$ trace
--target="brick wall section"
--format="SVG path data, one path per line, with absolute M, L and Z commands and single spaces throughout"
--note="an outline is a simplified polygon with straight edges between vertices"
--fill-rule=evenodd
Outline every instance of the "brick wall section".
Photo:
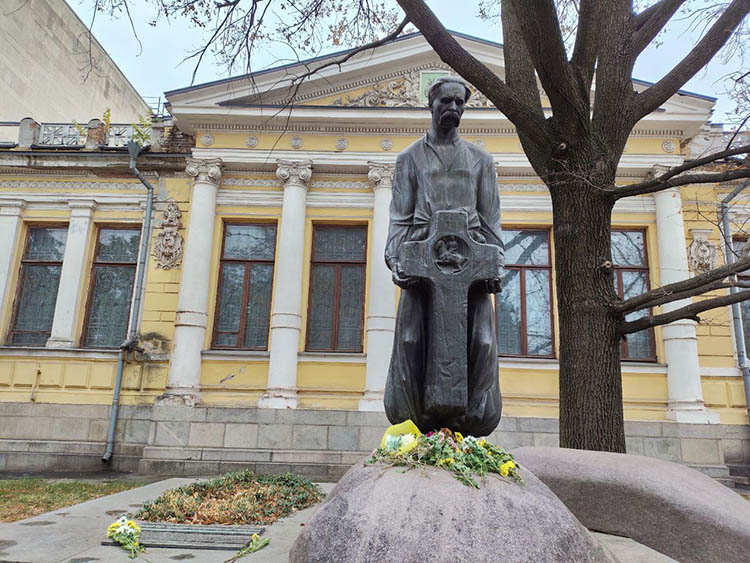
M 255 408 L 122 406 L 117 432 L 112 469 L 171 475 L 207 475 L 248 468 L 259 472 L 274 473 L 291 470 L 316 479 L 335 480 L 378 445 L 388 423 L 383 413 L 340 411 L 259 409 Z M 104 449 L 109 421 L 109 407 L 101 406 L 18 403 L 0 403 L 0 470 L 33 471 L 99 470 L 109 468 L 99 461 Z M 750 426 L 677 424 L 665 422 L 626 422 L 627 445 L 629 453 L 688 464 L 720 479 L 728 477 L 727 464 L 750 465 Z M 558 446 L 559 422 L 554 419 L 505 417 L 489 439 L 508 449 L 523 446 Z

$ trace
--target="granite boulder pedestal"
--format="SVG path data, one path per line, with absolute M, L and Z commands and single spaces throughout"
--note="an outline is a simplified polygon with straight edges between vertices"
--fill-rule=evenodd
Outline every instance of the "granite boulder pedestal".
M 526 485 L 490 474 L 478 489 L 462 484 L 448 471 L 431 467 L 406 471 L 402 468 L 380 465 L 365 466 L 358 462 L 340 481 L 304 528 L 290 551 L 290 563 L 494 563 L 498 561 L 561 563 L 612 563 L 616 560 L 586 529 L 551 491 L 529 471 L 522 471 Z

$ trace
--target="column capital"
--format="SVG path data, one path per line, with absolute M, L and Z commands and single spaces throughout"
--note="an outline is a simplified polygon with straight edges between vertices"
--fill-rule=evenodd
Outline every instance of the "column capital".
M 211 159 L 201 159 L 189 158 L 187 160 L 186 173 L 190 176 L 194 177 L 196 182 L 206 183 L 216 187 L 219 185 L 222 173 L 222 160 L 217 158 Z
M 90 218 L 97 205 L 97 201 L 93 200 L 77 200 L 69 201 L 68 205 L 71 210 L 71 217 L 77 217 Z
M 392 182 L 395 168 L 395 165 L 391 163 L 368 162 L 369 167 L 368 178 L 372 183 L 374 189 L 384 188 L 389 190 L 392 186 Z
M 312 161 L 309 160 L 299 161 L 277 160 L 277 166 L 276 175 L 283 182 L 284 187 L 292 185 L 300 186 L 307 190 L 312 173 Z
M 0 203 L 0 215 L 6 216 L 10 216 L 21 217 L 22 212 L 26 205 L 26 200 L 2 200 Z

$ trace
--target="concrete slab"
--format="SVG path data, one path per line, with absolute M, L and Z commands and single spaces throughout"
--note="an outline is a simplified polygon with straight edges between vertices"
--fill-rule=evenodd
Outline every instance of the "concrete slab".
M 109 524 L 124 513 L 133 513 L 147 500 L 154 499 L 166 490 L 190 483 L 196 479 L 172 478 L 127 491 L 104 497 L 13 523 L 0 524 L 0 563 L 118 563 L 131 561 L 123 549 L 116 547 L 99 545 L 106 537 L 106 529 Z M 297 513 L 266 528 L 264 536 L 272 539 L 271 544 L 259 552 L 252 555 L 252 563 L 278 563 L 286 561 L 292 544 L 316 507 L 312 507 Z M 147 551 L 146 556 L 152 563 L 173 563 L 177 561 L 193 561 L 197 563 L 222 563 L 235 554 L 230 551 L 167 549 L 152 548 Z M 334 487 L 333 483 L 319 483 L 327 494 Z
M 28 563 L 49 563 L 70 560 L 95 546 L 105 538 L 107 526 L 122 514 L 135 511 L 146 499 L 154 499 L 165 490 L 183 485 L 193 480 L 182 478 L 173 478 L 86 502 L 17 522 L 0 524 L 0 562 L 5 561 Z
M 673 559 L 639 543 L 629 538 L 595 532 L 591 533 L 620 561 L 624 563 L 678 563 Z
M 172 478 L 17 522 L 0 525 L 0 563 L 127 563 L 131 561 L 125 551 L 116 547 L 99 545 L 105 538 L 107 525 L 124 512 L 134 512 L 145 500 L 154 499 L 165 490 L 195 481 L 195 479 Z M 270 537 L 272 541 L 265 549 L 246 557 L 248 563 L 283 563 L 287 561 L 290 548 L 317 507 L 311 507 L 266 527 L 265 537 Z M 629 563 L 674 563 L 671 559 L 628 538 L 595 533 L 596 537 L 621 561 Z M 223 563 L 235 553 L 227 551 L 150 548 L 145 555 L 153 563 L 172 563 L 179 561 L 202 563 Z M 334 483 L 318 483 L 327 494 L 334 487 Z

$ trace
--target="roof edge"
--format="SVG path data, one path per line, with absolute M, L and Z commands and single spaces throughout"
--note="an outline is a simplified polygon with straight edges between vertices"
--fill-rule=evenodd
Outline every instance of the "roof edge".
M 314 57 L 241 75 L 207 82 L 164 92 L 165 97 L 242 80 L 271 73 L 301 65 L 305 65 L 337 56 L 344 56 L 354 51 L 357 47 Z M 450 35 L 463 39 L 502 49 L 503 43 L 493 41 L 448 29 Z M 679 89 L 676 94 L 694 97 L 715 103 L 719 98 L 690 91 Z M 420 30 L 398 37 L 384 44 L 387 45 L 410 39 L 422 35 Z M 651 86 L 656 83 L 632 77 L 632 82 L 644 85 Z

